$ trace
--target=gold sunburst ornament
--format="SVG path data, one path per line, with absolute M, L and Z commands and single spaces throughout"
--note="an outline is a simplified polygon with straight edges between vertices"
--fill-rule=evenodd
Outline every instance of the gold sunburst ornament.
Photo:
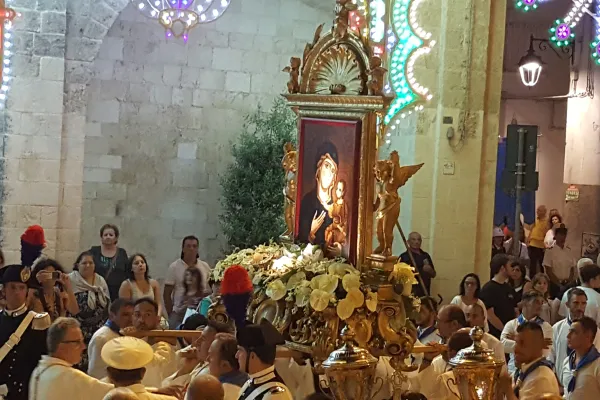
M 361 77 L 361 70 L 357 61 L 356 55 L 344 45 L 334 45 L 321 54 L 315 66 L 315 78 L 311 84 L 314 85 L 311 92 L 322 94 L 355 95 L 359 95 L 363 92 L 364 86 L 364 81 Z

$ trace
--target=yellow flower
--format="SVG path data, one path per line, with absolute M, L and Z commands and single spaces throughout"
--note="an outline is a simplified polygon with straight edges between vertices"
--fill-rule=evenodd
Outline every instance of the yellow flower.
M 367 293 L 367 297 L 365 301 L 366 306 L 369 311 L 374 312 L 376 311 L 378 302 L 378 296 L 377 292 L 374 292 L 370 291 Z
M 300 271 L 290 277 L 287 282 L 286 285 L 287 290 L 291 290 L 293 289 L 303 281 L 306 280 L 306 275 L 304 272 Z
M 418 282 L 415 277 L 414 272 L 414 268 L 407 264 L 402 262 L 394 265 L 393 270 L 388 279 L 391 282 L 399 284 L 417 284 Z
M 364 296 L 362 292 L 358 288 L 354 288 L 350 290 L 349 290 L 347 295 L 345 299 L 344 300 L 350 301 L 354 308 L 358 308 L 363 306 L 364 300 Z
M 285 296 L 287 291 L 286 288 L 285 284 L 279 279 L 269 283 L 267 286 L 266 292 L 267 296 L 276 301 L 281 299 Z
M 354 312 L 355 308 L 351 301 L 347 298 L 346 299 L 340 300 L 337 305 L 336 309 L 338 317 L 343 320 L 345 320 L 351 317 Z
M 323 311 L 328 307 L 331 295 L 331 294 L 326 291 L 318 289 L 316 289 L 311 292 L 310 299 L 310 306 L 316 311 Z
M 296 306 L 300 307 L 304 307 L 309 304 L 310 299 L 311 297 L 311 293 L 312 291 L 310 287 L 306 286 L 301 286 L 303 287 L 298 288 L 296 292 Z
M 311 281 L 311 287 L 314 289 L 318 289 L 326 292 L 331 295 L 337 289 L 338 283 L 338 278 L 335 276 L 327 274 L 322 274 L 324 275 L 319 275 L 314 277 Z
M 353 289 L 357 289 L 360 288 L 360 276 L 355 274 L 346 274 L 342 279 L 342 284 L 344 289 L 348 292 Z
M 353 274 L 360 275 L 359 271 L 355 269 L 352 265 L 340 262 L 335 262 L 330 265 L 328 269 L 328 273 L 332 275 L 336 275 L 341 278 L 342 278 L 347 274 Z

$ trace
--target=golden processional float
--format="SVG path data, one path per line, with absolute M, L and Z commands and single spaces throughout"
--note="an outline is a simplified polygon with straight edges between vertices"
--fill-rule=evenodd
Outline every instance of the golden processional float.
M 289 76 L 285 98 L 298 117 L 298 148 L 287 143 L 282 163 L 286 176 L 284 213 L 287 229 L 279 242 L 236 252 L 217 264 L 212 277 L 218 284 L 229 265 L 240 265 L 248 270 L 256 290 L 247 312 L 248 319 L 257 323 L 265 317 L 286 337 L 286 348 L 312 360 L 315 374 L 324 375 L 331 394 L 336 400 L 370 400 L 375 383 L 375 369 L 379 358 L 388 357 L 392 369 L 393 399 L 400 399 L 409 372 L 417 369 L 404 363 L 411 353 L 428 351 L 427 345 L 415 350 L 416 330 L 410 320 L 419 311 L 420 301 L 411 295 L 413 285 L 421 282 L 412 267 L 399 261 L 391 251 L 396 229 L 408 249 L 399 221 L 401 199 L 397 192 L 423 165 L 402 166 L 397 151 L 378 161 L 379 145 L 384 142 L 386 125 L 394 124 L 394 113 L 406 109 L 409 104 L 418 109 L 422 107 L 418 100 L 430 99 L 425 88 L 413 83 L 412 68 L 416 54 L 430 47 L 429 37 L 419 39 L 412 26 L 410 33 L 422 42 L 410 42 L 407 31 L 400 31 L 414 15 L 419 0 L 372 0 L 369 4 L 347 0 L 337 0 L 334 25 L 330 31 L 323 31 L 323 24 L 317 28 L 312 43 L 307 44 L 302 58 L 293 58 L 284 70 Z M 499 369 L 481 343 L 480 331 L 474 331 L 474 345 L 454 360 L 456 385 L 463 399 L 491 399 Z M 209 319 L 228 321 L 224 305 L 219 300 L 209 308 Z M 396 35 L 396 46 L 386 45 L 385 32 Z M 389 65 L 396 74 L 386 78 L 387 70 L 381 65 Z M 373 235 L 378 245 L 373 250 Z M 386 47 L 395 49 L 388 55 Z M 413 92 L 415 85 L 422 90 Z M 374 34 L 384 31 L 383 37 Z

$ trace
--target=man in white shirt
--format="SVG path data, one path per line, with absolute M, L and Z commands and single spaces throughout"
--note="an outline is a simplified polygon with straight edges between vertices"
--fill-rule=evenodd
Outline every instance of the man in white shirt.
M 599 306 L 600 306 L 600 294 L 594 290 L 600 288 L 600 267 L 593 264 L 583 266 L 580 270 L 581 285 L 577 287 L 581 289 L 586 293 L 587 299 L 587 303 L 585 315 L 599 322 L 600 322 Z M 567 293 L 565 293 L 562 298 L 559 310 L 559 315 L 563 317 L 567 317 L 567 309 L 566 305 L 567 299 Z
M 521 368 L 516 370 L 513 377 L 507 374 L 501 374 L 499 381 L 499 389 L 505 396 L 505 400 L 536 400 L 542 395 L 560 395 L 560 389 L 550 363 L 543 355 L 545 345 L 544 332 L 538 323 L 530 321 L 526 321 L 517 328 L 514 349 L 516 362 Z
M 157 388 L 161 387 L 163 380 L 177 370 L 177 363 L 175 349 L 171 344 L 154 338 L 146 338 L 154 352 L 154 357 L 151 363 L 145 366 L 145 372 L 142 383 L 145 386 Z M 135 302 L 133 317 L 133 327 L 129 329 L 124 329 L 123 333 L 129 336 L 139 337 L 139 332 L 149 331 L 158 329 L 160 322 L 160 317 L 158 314 L 158 304 L 152 300 L 147 298 L 141 298 Z
M 420 392 L 428 398 L 437 396 L 438 386 L 431 384 L 437 381 L 439 376 L 446 372 L 449 368 L 447 362 L 447 358 L 444 357 L 441 350 L 435 353 L 426 353 L 421 363 L 418 374 L 409 378 L 410 387 L 409 391 Z M 441 308 L 437 320 L 440 335 L 446 344 L 452 335 L 461 329 L 467 327 L 466 318 L 461 308 L 456 305 L 449 305 Z
M 563 289 L 574 282 L 576 277 L 576 260 L 570 247 L 566 245 L 567 232 L 567 228 L 563 225 L 555 230 L 555 243 L 553 247 L 545 251 L 543 262 L 546 274 L 550 277 L 551 285 L 550 290 L 553 298 L 559 296 L 562 288 Z
M 572 288 L 567 293 L 567 302 L 568 314 L 567 318 L 556 323 L 553 327 L 553 344 L 548 360 L 554 364 L 557 377 L 562 377 L 564 361 L 570 351 L 567 341 L 567 337 L 572 323 L 584 317 L 587 303 L 587 297 L 585 292 L 578 288 Z M 597 335 L 594 342 L 597 348 L 600 348 L 600 335 Z
M 416 319 L 417 327 L 417 341 L 426 345 L 433 342 L 440 343 L 442 339 L 436 326 L 437 312 L 437 303 L 432 297 L 421 297 L 421 305 L 419 313 Z
M 595 321 L 588 317 L 584 317 L 572 323 L 568 336 L 568 345 L 573 350 L 563 363 L 562 373 L 559 378 L 564 389 L 565 399 L 570 400 L 595 400 L 600 399 L 600 353 L 594 344 L 594 340 L 597 335 L 598 327 Z
M 133 302 L 127 299 L 119 298 L 112 302 L 109 309 L 109 318 L 103 327 L 97 330 L 92 337 L 88 345 L 88 356 L 89 360 L 88 371 L 88 375 L 98 379 L 102 379 L 107 376 L 106 367 L 100 355 L 103 346 L 111 339 L 121 336 L 120 330 L 131 326 L 134 306 Z
M 108 377 L 111 383 L 117 388 L 122 387 L 129 389 L 136 394 L 139 399 L 144 400 L 175 400 L 175 397 L 151 393 L 146 390 L 145 386 L 141 383 L 146 371 L 146 367 L 154 361 L 155 357 L 155 353 L 150 345 L 144 341 L 140 339 L 132 337 L 118 337 L 106 343 L 102 350 L 101 355 L 107 366 Z
M 48 330 L 47 341 L 49 356 L 43 356 L 33 373 L 29 382 L 29 400 L 58 400 L 73 399 L 73 396 L 81 395 L 90 400 L 101 400 L 114 386 L 100 381 L 72 367 L 80 362 L 85 346 L 79 322 L 72 318 L 57 318 Z
M 210 295 L 211 291 L 208 281 L 211 273 L 211 269 L 207 263 L 199 259 L 198 249 L 199 241 L 195 236 L 188 236 L 183 239 L 181 257 L 170 265 L 168 269 L 165 281 L 164 294 L 164 301 L 167 312 L 169 316 L 169 324 L 171 329 L 176 329 L 183 320 L 186 311 L 184 282 L 185 272 L 188 268 L 196 268 L 200 271 L 202 278 L 202 289 L 205 295 Z
M 484 310 L 479 303 L 475 303 L 475 304 L 468 306 L 465 315 L 468 323 L 470 327 L 474 327 L 478 326 L 482 328 L 485 326 L 485 319 Z M 485 332 L 482 340 L 485 342 L 489 349 L 493 350 L 496 360 L 505 363 L 505 357 L 504 346 L 501 341 L 489 333 Z
M 522 314 L 517 318 L 506 323 L 501 335 L 501 342 L 503 343 L 505 353 L 510 354 L 510 360 L 508 366 L 508 371 L 512 374 L 515 370 L 515 340 L 519 326 L 527 322 L 532 322 L 539 325 L 542 330 L 547 348 L 543 353 L 547 357 L 551 350 L 553 333 L 552 326 L 539 317 L 544 299 L 541 293 L 535 291 L 531 291 L 523 295 L 522 302 Z

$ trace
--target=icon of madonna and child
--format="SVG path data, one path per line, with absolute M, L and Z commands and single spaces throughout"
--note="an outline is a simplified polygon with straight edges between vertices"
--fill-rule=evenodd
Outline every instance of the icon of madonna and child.
M 353 254 L 350 244 L 355 234 L 356 222 L 355 213 L 349 213 L 356 207 L 355 200 L 357 171 L 356 167 L 360 163 L 355 158 L 358 145 L 354 139 L 355 126 L 351 126 L 350 133 L 346 128 L 341 130 L 352 134 L 352 140 L 346 140 L 342 137 L 326 135 L 315 136 L 311 142 L 311 146 L 302 146 L 304 150 L 300 160 L 298 196 L 300 203 L 296 221 L 297 231 L 297 239 L 301 242 L 320 245 L 329 257 L 343 256 L 350 259 Z M 331 133 L 336 131 L 335 126 Z

